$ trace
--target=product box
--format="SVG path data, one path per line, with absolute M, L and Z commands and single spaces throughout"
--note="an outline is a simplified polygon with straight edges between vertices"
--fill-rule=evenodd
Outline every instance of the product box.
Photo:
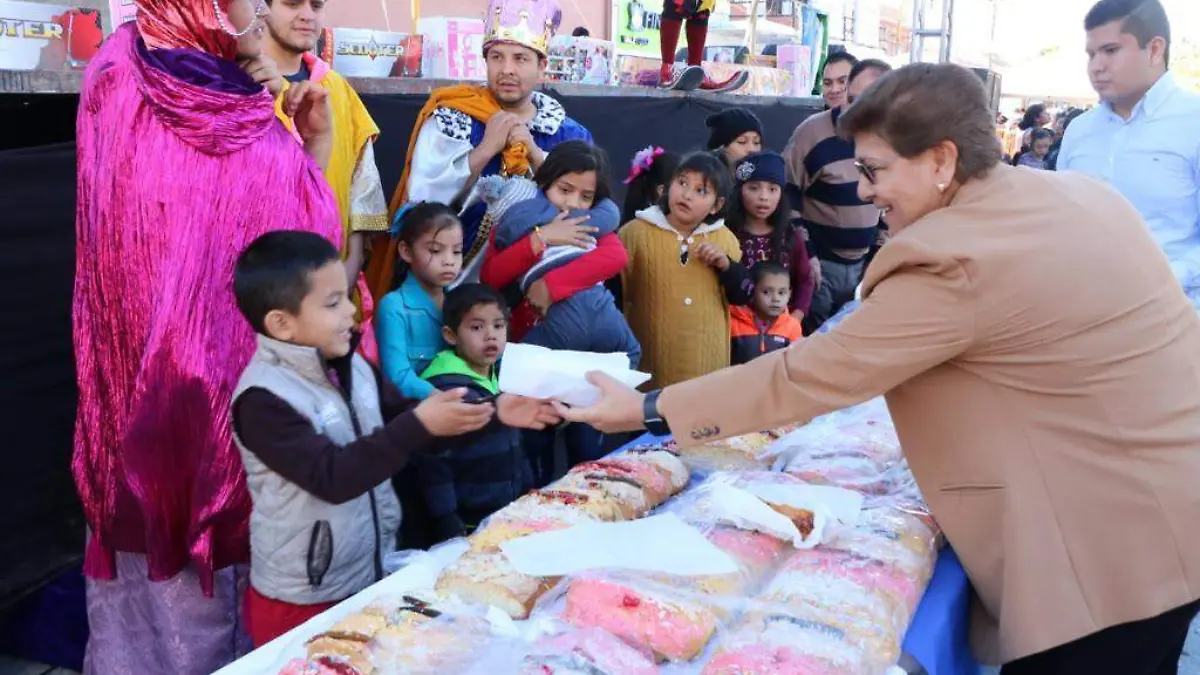
M 419 19 L 417 31 L 423 38 L 421 73 L 427 78 L 467 81 L 486 81 L 486 66 L 483 59 L 482 50 L 484 31 L 484 21 L 476 18 L 424 17 Z
M 792 89 L 790 95 L 799 97 L 810 96 L 816 83 L 814 73 L 812 48 L 808 45 L 798 44 L 782 44 L 777 46 L 777 67 L 792 74 Z
M 332 66 L 340 74 L 350 77 L 420 77 L 422 70 L 422 36 L 403 33 L 338 27 L 334 29 L 332 35 Z
M 602 85 L 616 84 L 616 72 L 614 60 L 615 46 L 612 42 L 600 40 L 567 36 L 554 37 L 549 46 L 548 62 L 546 78 L 552 81 Z
M 82 70 L 97 52 L 104 37 L 101 10 L 9 0 L 0 0 L 0 70 Z
M 136 19 L 137 8 L 134 0 L 109 0 L 110 19 L 111 27 L 114 31 L 123 24 Z

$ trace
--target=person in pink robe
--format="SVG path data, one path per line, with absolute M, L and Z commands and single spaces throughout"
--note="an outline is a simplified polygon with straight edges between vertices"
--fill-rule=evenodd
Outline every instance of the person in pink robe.
M 276 117 L 269 88 L 279 77 L 261 52 L 263 3 L 246 0 L 138 0 L 138 21 L 119 27 L 91 62 L 84 77 L 78 116 L 77 260 L 73 318 L 79 392 L 73 471 L 89 529 L 85 560 L 91 634 L 84 668 L 88 674 L 207 675 L 245 651 L 238 606 L 248 554 L 249 499 L 243 468 L 231 438 L 230 407 L 235 381 L 254 349 L 253 334 L 235 306 L 231 288 L 235 257 L 258 235 L 281 228 L 317 232 L 340 245 L 336 202 L 318 165 L 329 156 L 329 110 L 323 93 L 305 87 L 288 99 L 305 144 L 298 144 Z

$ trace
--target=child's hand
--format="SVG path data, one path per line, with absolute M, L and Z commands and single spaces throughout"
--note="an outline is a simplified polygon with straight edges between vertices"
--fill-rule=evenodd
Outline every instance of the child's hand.
M 534 429 L 541 429 L 558 424 L 561 420 L 552 404 L 545 401 L 512 394 L 502 394 L 496 399 L 497 403 L 498 414 L 502 423 L 511 427 Z
M 595 244 L 595 239 L 592 235 L 598 232 L 598 228 L 582 224 L 589 219 L 587 215 L 571 218 L 566 210 L 556 216 L 550 223 L 540 228 L 541 237 L 547 246 L 556 246 L 563 245 L 587 248 Z
M 489 423 L 495 411 L 495 407 L 490 403 L 467 403 L 462 400 L 467 391 L 464 387 L 452 390 L 436 393 L 424 400 L 415 408 L 414 413 L 426 430 L 435 437 L 456 436 L 481 429 Z
M 694 247 L 691 254 L 702 262 L 719 271 L 724 271 L 728 269 L 730 264 L 730 260 L 723 250 L 714 244 L 707 242 L 703 242 Z

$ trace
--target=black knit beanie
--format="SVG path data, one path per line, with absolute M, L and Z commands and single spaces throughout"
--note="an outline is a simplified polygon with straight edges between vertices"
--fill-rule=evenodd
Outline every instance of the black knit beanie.
M 707 148 L 711 150 L 725 146 L 731 143 L 744 133 L 754 131 L 763 137 L 763 129 L 761 121 L 749 110 L 739 107 L 733 107 L 708 116 L 706 120 L 706 125 L 710 130 Z

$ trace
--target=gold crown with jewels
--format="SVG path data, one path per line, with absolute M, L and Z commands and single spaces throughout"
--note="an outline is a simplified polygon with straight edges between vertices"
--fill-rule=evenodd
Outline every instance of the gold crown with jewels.
M 562 21 L 562 12 L 556 0 L 491 0 L 485 23 L 485 31 L 483 47 L 485 52 L 492 45 L 498 43 L 511 43 L 525 46 L 545 56 L 550 42 Z

